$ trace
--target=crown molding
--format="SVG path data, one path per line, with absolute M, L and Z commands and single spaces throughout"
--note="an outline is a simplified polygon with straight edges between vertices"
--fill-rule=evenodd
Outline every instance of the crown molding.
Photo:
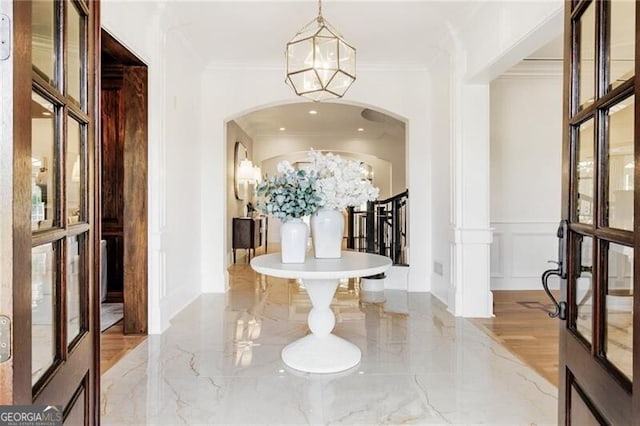
M 546 59 L 525 59 L 514 66 L 502 74 L 498 79 L 505 78 L 534 77 L 554 77 L 552 78 L 562 77 L 563 69 L 563 61 L 560 59 L 554 59 L 550 60 Z
M 284 75 L 285 71 L 284 60 L 281 62 L 262 63 L 250 62 L 211 62 L 205 65 L 205 69 L 213 71 L 218 70 L 260 70 L 266 71 L 271 70 L 281 71 Z M 369 63 L 357 63 L 357 67 L 356 72 L 371 70 L 380 71 L 422 71 L 426 72 L 430 69 L 427 64 L 416 63 L 414 64 L 408 63 L 393 65 L 395 64 Z

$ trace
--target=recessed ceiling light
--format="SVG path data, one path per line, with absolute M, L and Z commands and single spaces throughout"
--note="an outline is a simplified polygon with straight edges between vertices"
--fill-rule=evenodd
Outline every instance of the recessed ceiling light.
M 363 132 L 364 130 L 364 128 L 358 128 L 357 131 L 359 132 Z
M 314 115 L 316 115 L 318 112 L 315 110 L 311 110 L 310 109 L 309 114 Z
M 279 129 L 280 131 L 284 131 L 287 129 L 284 127 L 280 127 Z

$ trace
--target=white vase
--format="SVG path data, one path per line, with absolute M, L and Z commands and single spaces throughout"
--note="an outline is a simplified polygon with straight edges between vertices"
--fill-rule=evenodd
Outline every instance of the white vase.
M 321 208 L 312 214 L 310 219 L 312 238 L 314 250 L 314 254 L 316 258 L 340 258 L 341 254 L 344 225 L 344 219 L 342 214 L 339 210 L 333 209 Z
M 304 263 L 305 259 L 309 230 L 306 224 L 299 218 L 294 218 L 282 223 L 280 230 L 281 254 L 282 259 L 282 263 Z

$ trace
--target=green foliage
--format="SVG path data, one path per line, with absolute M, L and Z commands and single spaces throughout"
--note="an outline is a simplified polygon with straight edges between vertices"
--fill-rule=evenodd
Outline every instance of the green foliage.
M 300 218 L 311 214 L 319 207 L 320 199 L 316 186 L 316 178 L 315 173 L 302 170 L 296 170 L 286 163 L 278 166 L 279 174 L 275 176 L 267 176 L 256 188 L 256 194 L 260 197 L 258 207 L 262 213 L 274 216 L 284 222 L 293 218 Z

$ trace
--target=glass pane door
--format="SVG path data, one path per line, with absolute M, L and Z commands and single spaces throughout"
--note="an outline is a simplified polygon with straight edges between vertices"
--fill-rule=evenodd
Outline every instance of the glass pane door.
M 637 13 L 636 2 L 627 0 L 593 1 L 566 2 L 566 46 L 570 47 L 570 54 L 565 57 L 569 71 L 565 95 L 568 107 L 565 118 L 564 163 L 569 173 L 564 176 L 563 217 L 569 219 L 569 234 L 567 256 L 568 273 L 563 289 L 568 305 L 567 320 L 560 332 L 560 383 L 559 396 L 560 424 L 578 424 L 585 419 L 608 424 L 632 424 L 632 403 L 637 373 L 633 369 L 635 348 L 633 337 L 636 300 L 635 291 L 636 245 L 635 226 L 637 219 L 635 205 L 637 187 L 636 182 L 635 160 L 637 147 L 635 99 L 636 95 L 635 50 Z

